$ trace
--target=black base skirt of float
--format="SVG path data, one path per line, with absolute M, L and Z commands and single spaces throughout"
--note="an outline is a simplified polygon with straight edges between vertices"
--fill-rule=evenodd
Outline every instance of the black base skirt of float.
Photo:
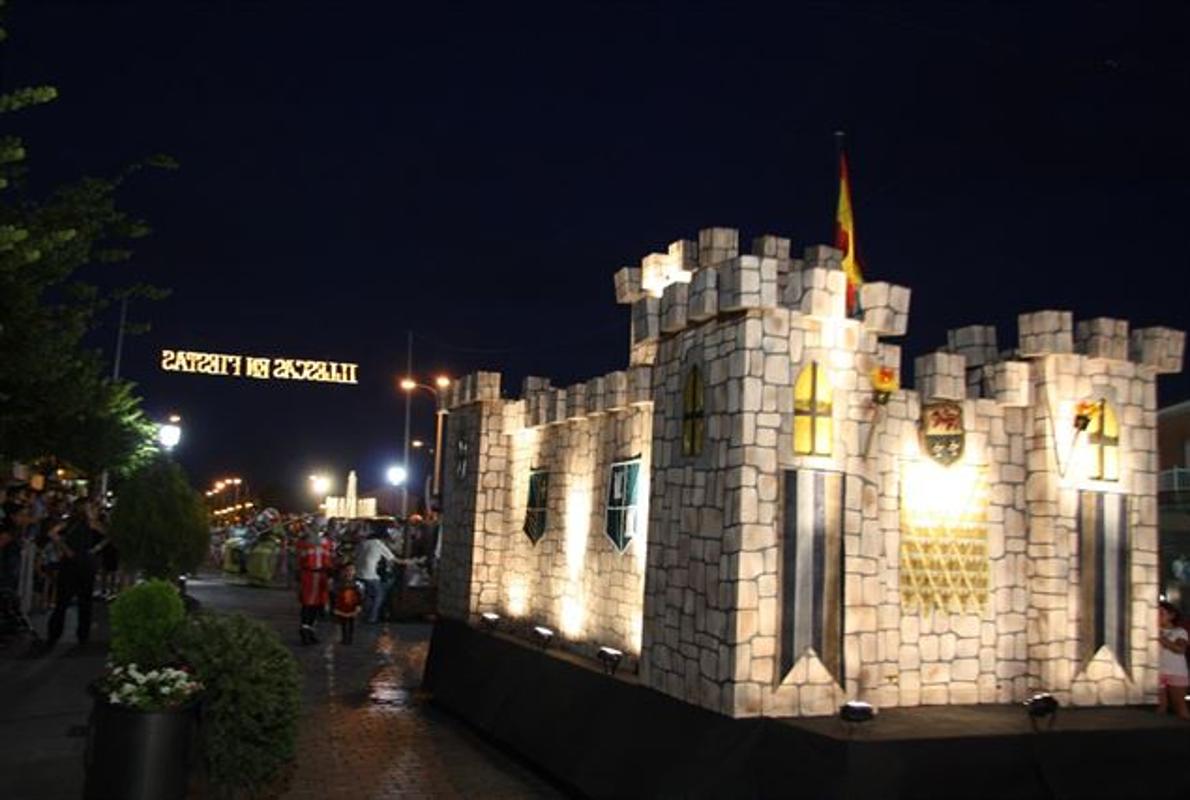
M 849 726 L 835 718 L 735 720 L 697 708 L 637 684 L 631 677 L 609 677 L 594 664 L 449 620 L 439 620 L 434 629 L 424 682 L 437 705 L 460 718 L 498 746 L 520 757 L 577 795 L 601 798 L 670 798 L 801 797 L 818 798 L 1101 797 L 1190 798 L 1190 771 L 1183 768 L 1190 749 L 1190 724 L 1140 708 L 1060 709 L 1053 728 L 1033 732 L 1023 706 L 950 706 L 883 710 L 872 722 Z

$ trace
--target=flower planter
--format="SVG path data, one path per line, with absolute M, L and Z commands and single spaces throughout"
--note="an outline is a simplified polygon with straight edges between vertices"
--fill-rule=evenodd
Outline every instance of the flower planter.
M 104 695 L 92 688 L 93 703 L 85 759 L 86 778 L 84 796 L 88 800 L 184 800 L 187 794 L 198 706 L 197 700 L 176 709 L 157 711 L 142 711 L 110 703 Z

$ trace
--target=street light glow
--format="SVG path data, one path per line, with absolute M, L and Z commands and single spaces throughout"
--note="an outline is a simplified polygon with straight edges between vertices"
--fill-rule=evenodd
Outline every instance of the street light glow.
M 169 451 L 176 447 L 180 441 L 182 432 L 179 425 L 172 423 L 166 423 L 160 425 L 158 429 L 158 439 L 163 448 Z
M 411 446 L 414 448 L 420 448 L 424 446 L 424 441 L 417 439 L 411 441 Z
M 440 389 L 445 389 L 449 387 L 451 382 L 449 377 L 443 375 L 439 375 L 435 380 L 436 386 Z
M 411 378 L 407 377 L 402 379 L 399 384 L 400 388 L 405 391 L 413 391 L 417 387 L 417 383 Z
M 331 481 L 329 477 L 322 475 L 310 475 L 309 479 L 311 483 L 311 488 L 314 493 L 318 495 L 324 495 L 329 492 L 331 485 Z
M 389 467 L 386 471 L 386 479 L 388 483 L 394 486 L 399 486 L 403 484 L 407 477 L 407 472 L 404 467 L 397 465 Z

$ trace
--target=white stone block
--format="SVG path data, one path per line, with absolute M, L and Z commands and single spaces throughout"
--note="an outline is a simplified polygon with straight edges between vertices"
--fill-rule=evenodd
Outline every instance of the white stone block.
M 777 279 L 775 259 L 764 259 L 750 255 L 743 255 L 721 262 L 718 266 L 718 307 L 720 311 L 727 312 L 753 308 L 775 308 L 777 299 L 776 294 Z
M 1185 332 L 1165 327 L 1152 327 L 1134 330 L 1131 335 L 1131 360 L 1155 368 L 1159 374 L 1178 374 L 1182 369 L 1185 346 Z
M 1004 361 L 985 367 L 985 376 L 991 397 L 999 404 L 1011 407 L 1028 407 L 1031 403 L 1031 392 L 1030 367 L 1027 362 L 1015 361 Z
M 634 267 L 623 267 L 615 273 L 614 280 L 617 304 L 631 304 L 642 298 L 644 294 L 641 283 L 641 269 Z
M 690 287 L 688 302 L 688 319 L 697 322 L 712 318 L 718 314 L 718 270 L 714 268 L 703 268 L 695 272 Z
M 1020 314 L 1018 318 L 1018 348 L 1021 355 L 1030 357 L 1056 353 L 1074 353 L 1073 326 L 1072 312 L 1048 310 Z
M 633 366 L 628 371 L 628 403 L 635 405 L 652 402 L 652 368 L 648 366 Z
M 632 344 L 634 345 L 656 340 L 660 335 L 660 299 L 652 297 L 645 297 L 632 304 Z
M 775 258 L 781 260 L 788 260 L 790 256 L 790 239 L 773 235 L 763 235 L 752 240 L 752 255 Z
M 628 405 L 628 373 L 624 371 L 617 371 L 604 376 L 604 410 L 609 411 L 621 409 Z
M 586 416 L 586 384 L 580 383 L 569 386 L 566 391 L 567 408 L 566 413 L 568 419 L 579 419 Z
M 1076 351 L 1093 358 L 1106 358 L 1123 361 L 1128 360 L 1130 346 L 1128 321 L 1101 317 L 1088 320 L 1078 320 L 1075 329 L 1075 343 Z
M 667 286 L 663 291 L 660 307 L 661 323 L 661 332 L 666 333 L 673 333 L 684 329 L 687 324 L 688 303 L 689 295 L 689 284 L 681 283 L 674 283 Z
M 937 351 L 915 359 L 915 376 L 917 387 L 923 399 L 936 399 L 961 400 L 966 398 L 965 359 L 960 355 Z
M 713 267 L 723 262 L 737 257 L 739 253 L 739 233 L 737 229 L 721 227 L 701 229 L 698 235 L 698 264 L 700 268 Z

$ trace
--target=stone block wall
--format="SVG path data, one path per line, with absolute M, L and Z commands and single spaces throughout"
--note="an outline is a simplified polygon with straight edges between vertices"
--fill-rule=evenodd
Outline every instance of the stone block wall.
M 522 399 L 469 402 L 451 408 L 447 440 L 443 547 L 440 584 L 440 611 L 447 616 L 473 620 L 485 611 L 497 611 L 513 624 L 550 626 L 558 635 L 558 646 L 588 655 L 604 644 L 626 651 L 633 662 L 640 649 L 651 444 L 651 370 L 639 366 L 630 372 L 615 372 L 561 390 L 542 377 L 525 379 Z M 621 553 L 604 533 L 611 463 L 641 456 L 640 532 Z M 530 471 L 540 469 L 549 473 L 548 505 L 544 533 L 535 544 L 524 532 Z M 646 398 L 635 384 L 644 381 Z
M 562 389 L 542 379 L 526 382 L 523 401 L 495 401 L 490 379 L 466 381 L 448 430 L 448 526 L 443 553 L 443 612 L 458 616 L 489 609 L 555 627 L 578 653 L 606 644 L 640 654 L 639 672 L 646 686 L 733 717 L 831 714 L 848 697 L 888 706 L 1019 702 L 1037 691 L 1053 691 L 1064 704 L 1109 704 L 1150 700 L 1156 688 L 1152 602 L 1156 595 L 1156 375 L 1181 369 L 1185 334 L 1165 328 L 1130 330 L 1126 321 L 1103 318 L 1075 323 L 1069 311 L 1022 313 L 1017 350 L 999 353 L 995 328 L 978 324 L 950 331 L 945 348 L 917 359 L 917 383 L 878 403 L 870 381 L 875 366 L 901 368 L 901 347 L 881 339 L 906 332 L 910 294 L 906 288 L 873 281 L 862 286 L 862 319 L 846 319 L 840 251 L 817 245 L 792 260 L 788 239 L 763 235 L 741 256 L 737 230 L 713 227 L 616 275 L 617 299 L 633 308 L 629 368 Z M 822 639 L 826 653 L 790 645 L 789 623 L 805 610 L 791 605 L 788 548 L 806 539 L 791 524 L 791 475 L 827 476 L 840 489 L 837 527 L 826 527 L 839 546 L 837 638 Z M 1086 554 L 1079 528 L 1088 524 L 1081 503 L 1121 497 L 1127 605 L 1122 644 L 1087 652 Z M 639 453 L 648 475 L 648 530 L 618 554 L 602 531 L 609 463 Z M 830 453 L 810 455 L 794 452 L 795 384 L 814 364 L 829 388 Z M 1089 434 L 1076 432 L 1075 410 L 1080 401 L 1108 402 L 1119 422 L 1119 480 L 1091 479 Z M 961 415 L 962 455 L 945 467 L 923 449 L 922 405 L 942 402 Z M 933 530 L 946 558 L 966 558 L 969 593 L 938 592 L 928 601 L 918 585 Z M 548 531 L 535 547 L 522 532 L 529 471 L 539 466 L 551 473 Z M 704 449 L 695 455 L 682 452 L 684 383 L 695 366 L 704 380 Z M 471 440 L 475 473 L 450 478 L 455 438 Z

